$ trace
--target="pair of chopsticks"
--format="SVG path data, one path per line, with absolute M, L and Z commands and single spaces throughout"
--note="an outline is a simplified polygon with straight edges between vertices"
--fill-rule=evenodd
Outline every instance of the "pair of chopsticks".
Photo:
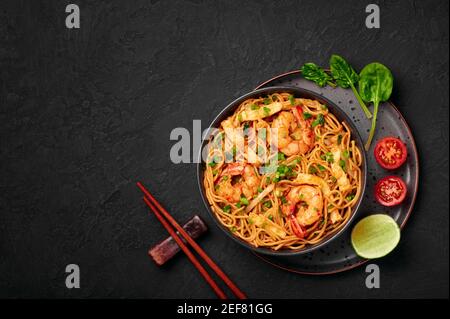
M 206 281 L 212 288 L 216 294 L 221 299 L 227 299 L 227 297 L 223 291 L 205 269 L 176 232 L 177 231 L 211 268 L 224 282 L 238 299 L 246 299 L 247 297 L 206 253 L 189 235 L 176 221 L 161 205 L 145 187 L 138 181 L 137 185 L 144 194 L 143 200 L 154 213 L 158 219 L 189 259 Z

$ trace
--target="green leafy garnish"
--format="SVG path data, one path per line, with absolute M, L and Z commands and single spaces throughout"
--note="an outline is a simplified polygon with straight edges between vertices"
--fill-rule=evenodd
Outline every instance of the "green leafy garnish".
M 374 136 L 377 118 L 379 103 L 388 100 L 392 92 L 393 86 L 393 77 L 391 72 L 387 67 L 380 63 L 374 63 L 366 65 L 360 73 L 359 86 L 359 91 L 363 100 L 367 102 L 372 102 L 374 105 L 374 114 L 368 139 L 365 145 L 365 149 L 368 151 Z
M 295 99 L 294 95 L 290 95 L 289 97 L 289 101 L 292 106 L 296 105 L 295 104 Z
M 350 201 L 354 199 L 355 198 L 355 194 L 350 194 L 352 195 L 348 195 L 346 198 L 347 201 Z
M 258 110 L 259 108 L 259 106 L 255 104 L 253 104 L 249 107 L 251 107 L 251 110 Z
M 280 161 L 284 161 L 285 159 L 285 155 L 283 153 L 279 152 L 278 155 L 278 160 Z
M 260 193 L 264 190 L 260 187 L 257 188 L 258 193 Z
M 268 216 L 269 220 L 273 221 L 273 217 L 274 216 L 270 215 Z
M 351 88 L 354 94 L 365 114 L 367 118 L 371 118 L 373 114 L 371 114 L 357 90 L 356 89 L 354 84 L 358 82 L 359 78 L 358 74 L 356 72 L 345 59 L 338 55 L 332 55 L 330 59 L 330 64 L 331 74 L 336 81 L 337 85 L 343 88 Z
M 240 200 L 241 205 L 245 205 L 245 206 L 249 205 L 249 202 L 247 198 L 245 197 L 241 197 Z
M 344 150 L 342 153 L 342 155 L 344 159 L 348 159 L 350 154 L 349 155 L 349 151 L 348 150 Z
M 339 162 L 339 166 L 345 171 L 346 166 L 346 162 L 344 160 L 340 159 Z
M 272 206 L 272 205 L 271 201 L 267 201 L 263 203 L 263 207 L 264 206 L 267 208 L 271 208 Z
M 333 87 L 337 86 L 332 82 L 332 77 L 324 71 L 324 70 L 314 63 L 305 63 L 301 68 L 302 76 L 306 79 L 314 82 L 321 87 L 323 87 L 327 85 L 327 84 Z
M 342 141 L 342 135 L 339 134 L 337 138 L 337 144 L 340 145 Z
M 317 173 L 317 169 L 313 166 L 310 166 L 308 171 L 310 174 L 314 174 Z
M 285 204 L 288 202 L 287 199 L 283 196 L 280 198 L 282 203 Z
M 231 206 L 229 205 L 227 205 L 223 207 L 223 211 L 226 213 L 229 213 L 231 209 Z
M 303 112 L 303 118 L 306 120 L 310 119 L 312 116 L 313 115 L 307 112 Z
M 234 233 L 235 232 L 237 231 L 237 228 L 234 226 L 233 225 L 230 229 L 230 231 Z
M 318 125 L 323 125 L 324 123 L 324 118 L 322 114 L 320 114 L 322 113 L 318 114 L 317 118 L 313 121 L 311 125 L 313 128 Z
M 270 114 L 271 109 L 267 107 L 263 107 L 264 114 L 266 115 L 266 116 Z
M 319 164 L 318 163 L 318 167 L 321 172 L 325 171 L 327 169 L 325 167 Z
M 268 97 L 264 99 L 263 102 L 265 105 L 269 105 L 271 102 L 270 97 L 269 99 Z

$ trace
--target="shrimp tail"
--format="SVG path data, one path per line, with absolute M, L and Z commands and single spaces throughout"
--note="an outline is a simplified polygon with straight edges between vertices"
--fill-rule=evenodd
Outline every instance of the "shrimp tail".
M 291 228 L 294 233 L 298 238 L 303 239 L 305 236 L 305 232 L 298 222 L 293 213 L 289 217 Z

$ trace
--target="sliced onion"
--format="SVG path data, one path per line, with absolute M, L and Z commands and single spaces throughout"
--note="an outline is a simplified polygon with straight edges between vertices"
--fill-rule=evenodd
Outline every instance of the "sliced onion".
M 247 207 L 245 211 L 247 213 L 251 211 L 259 202 L 271 192 L 274 188 L 274 184 L 271 184 L 265 188 L 257 197 L 253 199 Z

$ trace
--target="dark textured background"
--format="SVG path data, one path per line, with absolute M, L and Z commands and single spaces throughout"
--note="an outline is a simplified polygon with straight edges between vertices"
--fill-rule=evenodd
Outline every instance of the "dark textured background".
M 365 1 L 75 1 L 81 8 L 81 30 L 65 29 L 65 7 L 70 1 L 1 1 L 0 5 L 0 139 L 1 165 L 0 194 L 0 297 L 214 297 L 212 292 L 185 257 L 179 256 L 163 269 L 157 268 L 146 255 L 148 247 L 166 236 L 165 231 L 143 205 L 134 183 L 141 179 L 181 222 L 196 212 L 204 217 L 212 229 L 200 243 L 250 297 L 330 298 L 335 297 L 448 297 L 448 213 L 448 158 L 449 154 L 448 69 L 448 1 L 377 1 L 381 9 L 381 30 L 365 29 Z M 202 119 L 204 128 L 225 104 L 274 75 L 295 69 L 308 60 L 325 66 L 331 53 L 343 54 L 358 69 L 375 59 L 389 66 L 395 77 L 393 100 L 399 107 L 412 128 L 420 152 L 421 168 L 420 190 L 415 209 L 403 233 L 400 245 L 391 255 L 377 262 L 381 269 L 381 289 L 366 290 L 364 267 L 328 277 L 312 277 L 296 275 L 272 268 L 224 236 L 208 218 L 197 190 L 194 164 L 175 165 L 169 160 L 170 132 L 174 127 L 192 128 L 192 119 Z M 66 290 L 64 268 L 71 262 L 81 267 L 81 289 Z

